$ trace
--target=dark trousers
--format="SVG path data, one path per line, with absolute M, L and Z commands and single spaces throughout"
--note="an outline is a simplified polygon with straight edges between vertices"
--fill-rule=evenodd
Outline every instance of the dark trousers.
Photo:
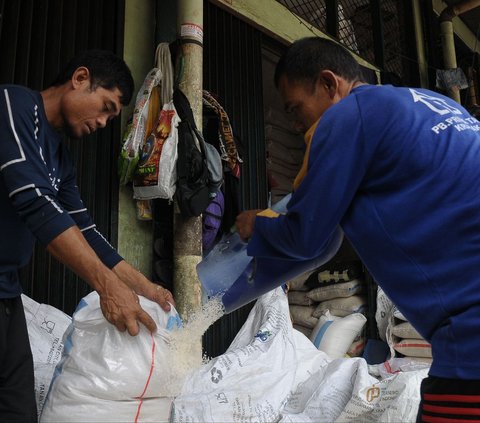
M 10 299 L 0 299 L 0 423 L 37 423 L 37 411 L 34 388 L 34 371 L 33 362 L 21 296 Z
M 455 422 L 474 423 L 480 423 L 480 380 L 466 380 L 441 378 L 429 376 L 422 381 L 421 386 L 421 401 L 417 418 L 417 423 L 425 422 L 428 423 L 451 423 Z

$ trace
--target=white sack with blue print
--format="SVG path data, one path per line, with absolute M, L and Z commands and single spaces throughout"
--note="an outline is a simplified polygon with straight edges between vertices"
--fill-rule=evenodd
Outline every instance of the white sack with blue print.
M 180 324 L 180 319 L 174 307 L 168 314 L 159 305 L 143 297 L 139 297 L 142 308 L 150 314 L 157 324 L 157 332 L 153 335 L 141 324 L 139 335 L 132 337 L 126 332 L 121 332 L 104 318 L 100 307 L 99 296 L 94 291 L 82 299 L 73 316 L 72 322 L 64 337 L 64 353 L 51 385 L 41 417 L 41 423 L 50 422 L 168 422 L 172 398 L 179 387 L 175 384 L 178 379 L 171 361 L 169 346 L 169 329 Z

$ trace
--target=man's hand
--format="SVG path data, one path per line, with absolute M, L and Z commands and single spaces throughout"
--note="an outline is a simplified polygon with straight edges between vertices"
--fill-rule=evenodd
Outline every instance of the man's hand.
M 150 282 L 143 288 L 144 290 L 142 295 L 152 301 L 156 302 L 161 306 L 163 310 L 167 311 L 167 312 L 171 310 L 171 305 L 175 306 L 175 302 L 172 294 L 168 289 L 164 288 L 158 284 Z
M 170 291 L 150 281 L 140 272 L 124 261 L 121 261 L 112 269 L 117 276 L 136 293 L 145 297 L 152 301 L 153 301 L 160 305 L 162 309 L 168 312 L 171 308 L 170 304 L 175 305 L 174 299 Z
M 123 332 L 127 330 L 130 335 L 134 336 L 138 334 L 139 330 L 138 322 L 143 323 L 150 332 L 156 332 L 156 324 L 149 314 L 143 310 L 140 306 L 138 297 L 135 292 L 121 281 L 117 279 L 116 283 L 112 283 L 103 289 L 101 293 L 99 291 L 101 309 L 107 321 L 114 325 L 119 330 Z
M 236 218 L 235 226 L 238 233 L 243 240 L 248 240 L 253 233 L 255 220 L 257 214 L 263 210 L 261 209 L 257 209 L 255 210 L 249 210 L 241 212 Z
M 156 330 L 156 325 L 152 318 L 140 307 L 138 297 L 135 293 L 142 294 L 140 287 L 151 283 L 139 272 L 122 260 L 111 270 L 102 263 L 77 227 L 73 226 L 61 233 L 48 244 L 47 249 L 52 255 L 66 265 L 86 281 L 98 292 L 102 311 L 108 321 L 122 331 L 128 330 L 130 335 L 136 335 L 139 331 L 138 322 L 143 323 L 152 332 Z

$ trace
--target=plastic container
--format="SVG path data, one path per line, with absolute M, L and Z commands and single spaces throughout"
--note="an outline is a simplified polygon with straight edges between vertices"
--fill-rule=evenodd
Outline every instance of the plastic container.
M 197 272 L 204 291 L 208 297 L 215 297 L 220 296 L 227 314 L 245 305 L 271 290 L 284 284 L 298 275 L 318 267 L 330 260 L 339 249 L 343 239 L 343 231 L 338 227 L 335 231 L 324 253 L 319 257 L 306 261 L 278 260 L 252 257 L 247 255 L 247 243 L 243 242 L 237 232 L 225 236 L 197 266 Z M 285 213 L 287 204 L 291 195 L 288 195 L 271 208 L 278 213 Z

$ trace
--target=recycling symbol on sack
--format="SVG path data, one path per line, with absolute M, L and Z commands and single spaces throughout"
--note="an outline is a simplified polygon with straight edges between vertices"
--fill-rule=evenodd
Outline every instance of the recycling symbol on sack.
M 259 341 L 266 342 L 271 335 L 271 332 L 267 330 L 263 331 L 260 330 L 254 337 L 261 340 Z
M 212 382 L 217 383 L 219 383 L 222 379 L 223 377 L 222 372 L 215 367 L 214 366 L 211 370 L 211 378 Z
M 44 320 L 41 325 L 42 329 L 43 329 L 47 332 L 51 334 L 53 331 L 55 327 L 55 322 L 51 321 L 47 321 L 44 317 Z

